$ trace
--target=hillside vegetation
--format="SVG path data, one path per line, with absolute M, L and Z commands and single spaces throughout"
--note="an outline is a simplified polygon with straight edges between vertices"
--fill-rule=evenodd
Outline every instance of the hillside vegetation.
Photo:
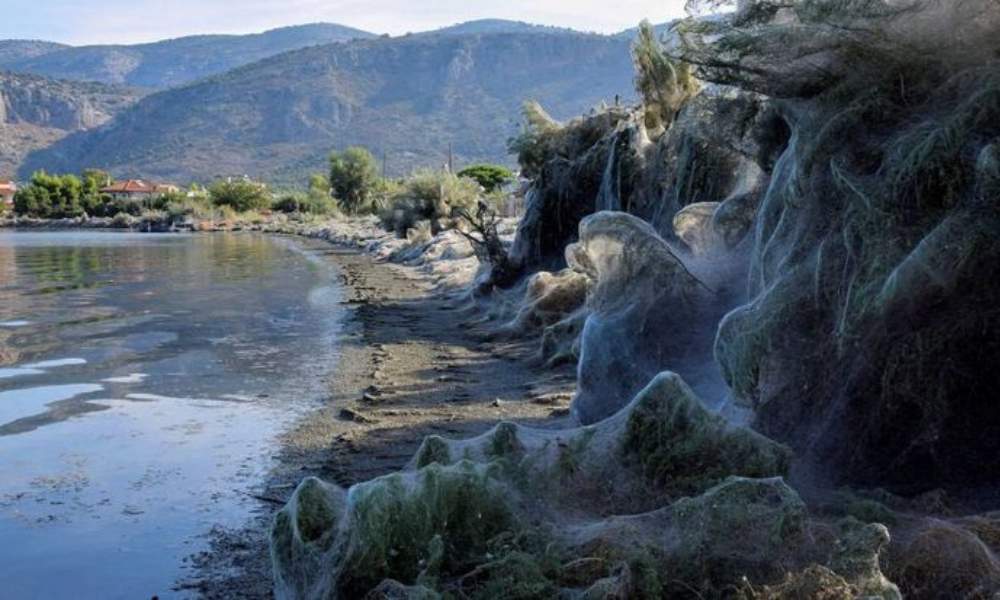
M 69 46 L 52 42 L 36 40 L 0 40 L 0 65 L 20 60 L 28 59 L 44 55 L 62 49 L 68 48 Z
M 418 35 L 319 46 L 286 53 L 191 85 L 151 95 L 103 128 L 71 137 L 29 158 L 21 173 L 26 176 L 38 168 L 64 172 L 99 166 L 117 175 L 179 181 L 208 180 L 220 175 L 246 174 L 280 183 L 304 181 L 309 173 L 321 171 L 328 152 L 359 144 L 387 157 L 389 174 L 406 174 L 421 166 L 438 167 L 447 162 L 450 143 L 457 164 L 482 161 L 507 162 L 506 139 L 516 132 L 520 106 L 525 98 L 538 98 L 557 119 L 579 113 L 632 90 L 629 40 L 589 34 L 532 32 L 473 35 Z
M 277 29 L 250 35 L 213 35 L 191 36 L 139 45 L 99 45 L 76 47 L 60 47 L 43 42 L 0 41 L 0 67 L 13 71 L 37 74 L 55 78 L 154 88 L 172 87 L 213 75 L 284 52 L 309 46 L 375 37 L 370 33 L 337 24 L 319 23 Z

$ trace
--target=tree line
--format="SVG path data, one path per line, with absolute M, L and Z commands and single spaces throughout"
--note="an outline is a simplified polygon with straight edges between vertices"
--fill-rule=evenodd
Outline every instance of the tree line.
M 328 173 L 311 175 L 304 191 L 273 192 L 264 184 L 241 178 L 216 181 L 206 188 L 195 184 L 183 191 L 162 193 L 145 197 L 117 197 L 100 191 L 114 181 L 106 171 L 90 169 L 80 174 L 50 174 L 44 171 L 34 173 L 29 183 L 19 188 L 14 198 L 14 212 L 19 216 L 46 219 L 89 217 L 114 217 L 120 214 L 139 216 L 148 211 L 160 211 L 189 214 L 212 208 L 232 210 L 238 213 L 270 211 L 319 215 L 348 214 L 378 214 L 388 227 L 404 232 L 419 221 L 452 218 L 452 205 L 472 209 L 480 198 L 495 194 L 515 178 L 512 172 L 502 166 L 481 164 L 468 167 L 455 174 L 445 171 L 419 170 L 407 178 L 393 179 L 381 177 L 375 156 L 363 147 L 352 147 L 330 155 Z

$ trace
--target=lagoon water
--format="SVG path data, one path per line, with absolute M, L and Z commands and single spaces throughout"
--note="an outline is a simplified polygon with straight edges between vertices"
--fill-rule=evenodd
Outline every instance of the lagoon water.
M 272 463 L 278 433 L 294 418 L 321 400 L 335 357 L 339 294 L 334 272 L 309 248 L 291 240 L 248 234 L 163 235 L 92 232 L 0 232 L 0 598 L 162 598 L 191 595 L 172 588 L 185 574 L 185 557 L 206 548 L 212 527 L 239 527 L 261 506 L 249 495 Z

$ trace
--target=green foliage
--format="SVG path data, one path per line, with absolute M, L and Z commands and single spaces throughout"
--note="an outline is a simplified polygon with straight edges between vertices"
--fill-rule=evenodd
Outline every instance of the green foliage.
M 579 436 L 574 437 L 567 443 L 559 448 L 559 452 L 556 465 L 557 464 L 560 474 L 564 476 L 571 476 L 576 474 L 582 467 L 582 458 L 596 431 L 597 430 L 591 427 L 586 427 Z
M 514 174 L 507 168 L 499 165 L 483 164 L 478 164 L 465 168 L 458 172 L 458 176 L 472 179 L 478 182 L 487 193 L 493 192 L 501 188 L 514 179 Z
M 730 475 L 750 477 L 771 477 L 787 474 L 792 453 L 786 448 L 748 429 L 730 428 L 724 419 L 705 410 L 687 385 L 674 374 L 658 376 L 641 394 L 639 402 L 629 417 L 623 444 L 623 453 L 627 460 L 636 460 L 647 477 L 659 484 L 671 486 L 678 493 L 700 492 Z
M 482 566 L 483 580 L 468 597 L 475 600 L 544 600 L 559 597 L 558 588 L 547 576 L 537 556 L 522 551 L 513 551 L 494 561 Z
M 84 214 L 84 207 L 81 201 L 83 196 L 83 182 L 75 175 L 50 175 L 43 171 L 38 171 L 33 176 L 30 184 L 19 189 L 14 197 L 15 211 L 18 215 L 40 218 L 75 218 Z
M 644 20 L 640 26 L 638 36 L 632 50 L 636 73 L 635 86 L 642 99 L 645 112 L 645 124 L 648 130 L 656 131 L 670 126 L 675 115 L 685 102 L 697 93 L 699 86 L 692 73 L 692 67 L 687 63 L 672 60 L 664 52 L 649 21 Z
M 417 172 L 403 182 L 381 214 L 382 224 L 402 236 L 419 221 L 428 220 L 432 222 L 432 229 L 436 232 L 449 225 L 443 221 L 457 217 L 460 210 L 472 210 L 477 204 L 480 196 L 479 184 L 470 179 L 459 177 L 451 173 L 440 171 L 425 170 Z
M 340 153 L 333 152 L 330 157 L 330 168 L 329 183 L 335 197 L 347 212 L 356 214 L 370 208 L 370 204 L 378 185 L 379 178 L 376 159 L 367 149 L 360 147 L 351 147 Z
M 486 454 L 495 458 L 507 458 L 512 457 L 523 451 L 522 444 L 518 438 L 516 425 L 509 422 L 503 422 L 498 424 L 485 449 Z
M 234 180 L 232 181 L 219 181 L 210 186 L 209 193 L 212 203 L 218 207 L 227 206 L 238 212 L 244 212 L 254 210 L 264 210 L 270 208 L 271 198 L 262 184 L 245 180 Z
M 315 174 L 310 177 L 308 192 L 304 193 L 296 192 L 285 194 L 276 199 L 272 207 L 274 210 L 285 213 L 297 213 L 317 215 L 329 215 L 339 213 L 337 202 L 333 199 L 332 194 L 327 178 L 319 174 Z
M 446 576 L 462 572 L 483 559 L 487 552 L 489 541 L 504 532 L 512 531 L 516 526 L 508 495 L 494 479 L 489 468 L 482 470 L 465 461 L 448 467 L 432 464 L 420 470 L 412 483 L 397 474 L 377 479 L 353 488 L 349 519 L 353 523 L 350 542 L 351 556 L 344 568 L 346 597 L 351 597 L 348 591 L 363 594 L 388 576 L 408 584 L 414 581 L 422 574 L 422 566 L 433 562 L 434 571 Z
M 418 469 L 429 465 L 435 463 L 442 465 L 447 465 L 451 463 L 451 456 L 449 447 L 446 441 L 440 436 L 433 435 L 425 438 L 416 456 L 416 465 Z
M 542 107 L 537 101 L 526 101 L 521 111 L 524 121 L 522 133 L 508 140 L 508 151 L 512 154 L 516 155 L 524 176 L 530 179 L 534 179 L 539 175 L 546 158 L 552 154 L 551 149 L 552 142 L 562 127 Z
M 116 213 L 109 211 L 110 197 L 100 192 L 101 188 L 114 182 L 109 173 L 96 169 L 85 169 L 81 176 L 82 183 L 81 204 L 87 214 L 93 216 L 112 216 Z

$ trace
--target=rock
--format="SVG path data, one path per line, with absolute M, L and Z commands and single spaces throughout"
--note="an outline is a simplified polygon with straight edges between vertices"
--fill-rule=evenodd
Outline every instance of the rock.
M 344 407 L 339 411 L 338 416 L 343 420 L 359 423 L 364 423 L 369 424 L 377 422 L 353 409 Z

